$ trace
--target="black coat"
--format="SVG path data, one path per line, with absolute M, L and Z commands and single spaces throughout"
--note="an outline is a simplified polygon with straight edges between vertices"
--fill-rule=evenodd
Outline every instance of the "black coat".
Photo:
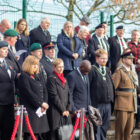
M 53 74 L 48 77 L 47 85 L 48 95 L 49 103 L 50 107 L 48 112 L 50 113 L 48 113 L 50 128 L 52 130 L 54 130 L 60 127 L 61 119 L 63 119 L 62 113 L 67 110 L 71 111 L 71 102 L 69 90 L 68 84 L 66 81 L 64 88 L 61 82 L 55 74 Z M 70 119 L 70 117 L 68 117 L 68 122 Z
M 119 41 L 117 36 L 116 36 L 109 38 L 109 41 L 108 39 L 110 46 L 110 54 L 111 66 L 111 70 L 113 74 L 117 66 L 118 61 L 119 62 L 121 55 L 121 53 Z M 125 40 L 124 38 L 125 42 L 127 42 L 126 38 Z
M 44 85 L 35 75 L 35 79 L 31 78 L 31 76 L 24 72 L 22 72 L 18 80 L 18 85 L 20 96 L 20 104 L 25 106 L 29 115 L 29 117 L 32 129 L 33 129 L 34 133 L 41 133 L 49 131 L 49 127 L 47 117 L 47 115 L 43 115 L 43 116 L 39 118 L 35 113 L 38 108 L 41 107 L 42 103 L 48 101 L 48 94 L 46 89 Z M 24 123 L 24 132 L 30 132 L 27 129 L 25 122 Z
M 47 35 L 45 35 L 41 27 L 39 25 L 38 27 L 30 31 L 30 44 L 36 43 L 40 43 L 42 46 L 46 43 L 51 41 L 51 35 L 50 35 L 49 31 L 45 31 L 47 32 Z
M 5 59 L 8 66 L 9 66 L 9 70 L 11 71 L 11 78 L 10 78 L 6 69 L 0 66 L 0 105 L 5 105 L 14 104 L 14 100 L 15 86 L 15 78 L 16 74 L 14 70 L 14 68 L 11 61 L 7 59 Z
M 87 83 L 85 84 L 79 72 L 77 71 L 79 70 L 75 70 L 73 71 L 69 74 L 68 74 L 67 78 L 69 86 L 72 99 L 72 111 L 74 111 L 78 110 L 82 108 L 88 109 L 88 105 L 90 105 L 90 94 L 89 79 L 87 75 L 86 74 L 86 79 Z
M 19 64 L 18 61 L 17 61 L 15 56 L 14 53 L 12 53 L 10 49 L 8 49 L 8 53 L 7 58 L 12 61 L 12 62 L 14 65 L 14 67 L 17 73 L 20 73 L 21 69 Z
M 91 102 L 92 106 L 97 107 L 98 107 L 99 104 L 106 103 L 113 103 L 114 101 L 114 88 L 112 80 L 110 73 L 110 72 L 107 67 L 106 70 L 106 80 L 103 80 L 102 76 L 98 70 L 93 66 L 92 67 L 92 68 L 90 72 L 89 73 L 90 88 L 90 92 Z M 97 63 L 95 66 L 98 67 Z
M 95 51 L 100 48 L 100 44 L 98 39 L 95 33 L 90 40 L 89 38 L 88 44 L 87 53 L 88 58 L 91 63 L 91 64 L 95 64 Z M 108 51 L 108 55 L 110 59 L 110 50 L 109 52 L 110 48 L 108 42 L 104 37 L 104 41 L 106 45 L 108 48 L 107 47 Z M 110 60 L 109 58 L 108 65 L 109 67 L 110 64 Z
M 51 74 L 52 74 L 53 70 L 53 66 L 52 63 L 47 57 L 43 56 L 43 57 L 40 61 L 44 67 L 45 70 L 48 76 Z

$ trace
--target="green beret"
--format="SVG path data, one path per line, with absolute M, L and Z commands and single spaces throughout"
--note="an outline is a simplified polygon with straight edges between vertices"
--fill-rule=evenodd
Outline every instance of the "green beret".
M 30 46 L 29 51 L 34 51 L 40 49 L 42 49 L 42 47 L 40 43 L 34 43 Z
M 18 36 L 18 34 L 15 30 L 11 29 L 9 29 L 4 32 L 4 36 L 9 36 L 13 37 Z

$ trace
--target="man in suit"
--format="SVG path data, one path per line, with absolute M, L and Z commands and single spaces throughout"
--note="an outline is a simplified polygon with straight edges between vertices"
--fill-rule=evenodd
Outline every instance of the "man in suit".
M 15 72 L 13 68 L 12 62 L 10 60 L 6 59 L 8 52 L 8 43 L 5 41 L 0 41 L 0 139 L 3 140 L 10 140 L 12 133 L 14 125 L 14 102 L 15 84 L 14 85 L 15 78 Z
M 68 74 L 67 78 L 70 90 L 70 93 L 72 97 L 72 111 L 75 112 L 81 109 L 81 108 L 85 108 L 86 111 L 88 107 L 89 104 L 90 106 L 90 90 L 89 83 L 88 74 L 91 69 L 91 65 L 89 61 L 87 60 L 83 60 L 78 68 L 70 73 L 71 74 Z
M 115 70 L 120 59 L 120 57 L 123 52 L 123 49 L 124 51 L 127 47 L 127 42 L 125 38 L 124 37 L 124 27 L 122 26 L 118 26 L 116 29 L 116 31 L 117 35 L 110 38 L 109 38 L 108 42 L 109 40 L 110 48 L 110 54 L 111 66 L 111 70 L 113 74 Z
M 11 60 L 15 66 L 15 69 L 17 73 L 20 73 L 20 66 L 18 62 L 19 58 L 19 56 L 16 56 L 16 53 L 15 44 L 17 40 L 18 33 L 14 30 L 13 29 L 9 29 L 5 31 L 4 34 L 4 39 L 7 43 L 8 41 L 8 53 L 7 58 Z
M 48 30 L 49 26 L 50 26 L 50 22 L 49 18 L 43 18 L 41 21 L 40 25 L 36 28 L 30 31 L 30 42 L 31 44 L 35 43 L 39 43 L 43 46 L 46 42 L 50 42 L 51 40 L 51 36 Z
M 135 77 L 133 72 L 131 69 L 133 63 L 133 59 L 134 57 L 131 51 L 126 51 L 121 55 L 122 61 L 122 65 L 118 67 L 113 75 L 113 80 L 116 91 L 115 94 L 116 98 L 115 99 L 115 118 L 116 116 L 115 125 L 115 140 L 131 140 L 132 138 L 132 132 L 134 124 L 134 111 L 135 111 L 137 107 L 134 105 L 136 105 L 135 100 L 136 93 L 135 92 Z
M 95 136 L 96 140 L 106 140 L 107 131 L 109 127 L 109 124 L 114 101 L 114 88 L 111 75 L 110 74 L 110 70 L 106 67 L 107 59 L 108 61 L 108 56 L 107 52 L 103 49 L 97 49 L 95 53 L 96 62 L 92 67 L 91 71 L 89 73 L 90 91 L 91 105 L 99 110 L 100 113 L 102 118 L 102 125 L 100 126 L 95 126 L 94 131 L 95 129 Z
M 95 64 L 95 51 L 100 48 L 104 49 L 105 50 L 109 53 L 109 46 L 106 42 L 104 38 L 104 29 L 102 25 L 103 24 L 99 24 L 96 28 L 96 32 L 89 41 L 87 52 L 87 54 L 91 63 L 91 64 Z
M 44 54 L 43 58 L 40 60 L 40 61 L 44 67 L 45 70 L 48 76 L 51 74 L 52 74 L 53 70 L 53 65 L 52 64 L 53 60 L 55 57 L 55 44 L 52 42 L 51 42 L 44 44 L 43 48 Z

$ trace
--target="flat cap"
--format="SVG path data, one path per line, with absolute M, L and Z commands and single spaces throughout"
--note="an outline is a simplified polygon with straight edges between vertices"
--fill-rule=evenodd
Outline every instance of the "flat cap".
M 104 25 L 100 24 L 99 25 L 94 28 L 96 29 L 103 28 L 103 26 Z
M 29 51 L 34 51 L 40 49 L 42 49 L 42 47 L 40 43 L 34 43 L 30 46 Z
M 0 41 L 0 48 L 4 47 L 8 47 L 8 42 L 4 41 Z
M 11 29 L 9 29 L 4 32 L 4 36 L 9 36 L 13 37 L 18 36 L 18 34 L 15 30 Z
M 121 56 L 121 58 L 128 58 L 133 59 L 134 57 L 134 56 L 131 51 L 129 52 L 124 52 Z
M 89 17 L 85 16 L 80 20 L 82 21 L 86 22 L 84 23 L 90 24 L 90 20 Z
M 117 29 L 123 29 L 125 28 L 121 25 L 117 27 L 115 28 Z
M 43 46 L 43 49 L 49 50 L 55 48 L 55 42 L 47 42 L 49 43 L 45 43 Z

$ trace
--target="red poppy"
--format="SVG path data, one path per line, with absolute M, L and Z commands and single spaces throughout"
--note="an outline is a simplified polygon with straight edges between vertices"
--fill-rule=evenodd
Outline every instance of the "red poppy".
M 34 76 L 32 75 L 30 75 L 30 78 L 34 79 Z
M 9 66 L 10 70 L 12 70 L 14 68 L 11 66 Z

